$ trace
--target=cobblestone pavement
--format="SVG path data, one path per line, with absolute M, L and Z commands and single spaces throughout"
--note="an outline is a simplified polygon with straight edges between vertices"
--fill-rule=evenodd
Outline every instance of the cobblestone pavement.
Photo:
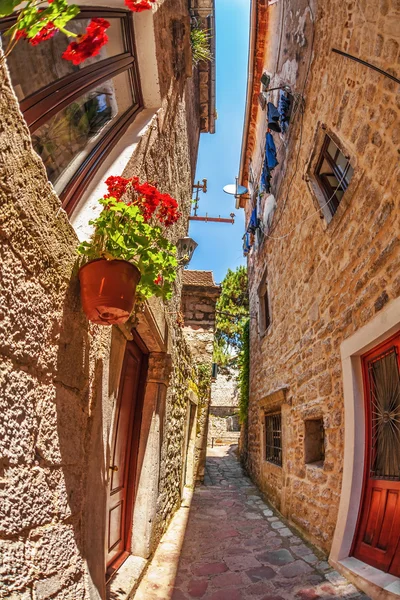
M 258 490 L 244 474 L 232 450 L 226 447 L 219 447 L 209 451 L 205 484 L 195 489 L 174 589 L 171 584 L 172 600 L 190 600 L 197 597 L 206 600 L 295 600 L 318 599 L 329 600 L 339 598 L 353 599 L 368 598 L 334 570 L 312 546 L 304 543 L 262 498 Z

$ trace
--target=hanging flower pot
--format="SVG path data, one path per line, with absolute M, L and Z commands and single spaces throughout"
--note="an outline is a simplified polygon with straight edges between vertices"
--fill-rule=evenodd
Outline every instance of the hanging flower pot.
M 180 217 L 177 201 L 167 194 L 160 193 L 156 187 L 146 182 L 141 185 L 138 178 L 109 177 L 106 182 L 109 193 L 99 200 L 103 209 L 97 218 L 89 222 L 94 228 L 90 240 L 81 242 L 77 249 L 82 265 L 79 271 L 82 305 L 87 318 L 94 323 L 105 325 L 119 324 L 127 321 L 133 310 L 136 301 L 140 303 L 154 295 L 167 300 L 171 298 L 176 273 L 179 263 L 176 257 L 176 248 L 165 236 L 164 229 L 174 224 Z
M 134 307 L 135 301 L 136 288 L 141 276 L 139 269 L 135 265 L 124 260 L 112 260 L 99 259 L 88 262 L 79 270 L 79 277 L 81 288 L 81 298 L 83 309 L 88 319 L 94 323 L 104 325 L 120 324 L 127 321 Z

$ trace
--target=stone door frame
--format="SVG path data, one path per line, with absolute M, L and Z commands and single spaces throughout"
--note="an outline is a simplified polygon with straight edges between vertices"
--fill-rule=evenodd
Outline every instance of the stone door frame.
M 336 527 L 331 550 L 329 561 L 335 568 L 344 574 L 373 599 L 379 600 L 400 597 L 400 579 L 370 566 L 355 558 L 351 554 L 352 547 L 357 525 L 360 505 L 362 500 L 365 452 L 365 408 L 361 356 L 400 331 L 400 297 L 392 301 L 369 322 L 341 344 L 341 358 L 343 379 L 345 436 L 344 434 L 344 458 L 342 488 Z

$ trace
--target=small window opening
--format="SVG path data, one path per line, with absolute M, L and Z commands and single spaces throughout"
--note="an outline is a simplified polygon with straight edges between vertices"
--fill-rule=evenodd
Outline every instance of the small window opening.
M 269 299 L 267 282 L 264 280 L 262 284 L 259 289 L 259 317 L 260 333 L 264 333 L 269 327 L 271 323 L 271 317 Z
M 315 172 L 316 178 L 325 198 L 327 207 L 332 217 L 334 215 L 352 178 L 354 170 L 350 163 L 349 158 L 343 155 L 343 154 L 333 140 L 326 134 Z
M 265 415 L 265 429 L 266 449 L 265 460 L 273 463 L 279 466 L 282 466 L 282 424 L 281 413 L 278 414 Z
M 325 433 L 323 419 L 319 419 L 305 420 L 305 464 L 314 464 L 317 466 L 322 466 L 325 459 Z

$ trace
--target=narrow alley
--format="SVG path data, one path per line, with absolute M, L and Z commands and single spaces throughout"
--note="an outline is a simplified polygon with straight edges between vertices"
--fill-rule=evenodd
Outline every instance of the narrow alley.
M 135 596 L 135 600 L 189 600 L 196 597 L 205 600 L 266 600 L 317 599 L 332 600 L 336 598 L 358 599 L 367 597 L 329 566 L 322 555 L 310 545 L 303 542 L 262 498 L 260 492 L 243 472 L 236 455 L 236 446 L 221 446 L 208 449 L 205 482 L 196 488 L 187 520 L 188 507 L 184 505 L 175 515 Z

